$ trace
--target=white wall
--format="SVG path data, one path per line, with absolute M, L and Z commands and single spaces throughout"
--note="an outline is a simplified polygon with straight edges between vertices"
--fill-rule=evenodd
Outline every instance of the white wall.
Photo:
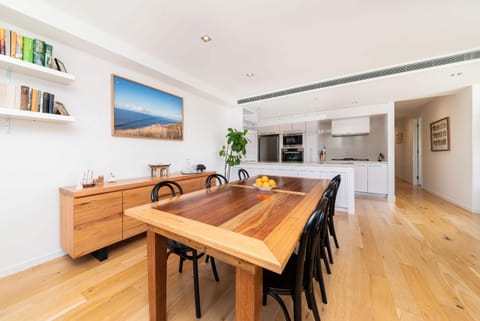
M 474 136 L 472 128 L 472 87 L 459 91 L 456 95 L 440 97 L 425 105 L 422 109 L 422 119 L 423 179 L 423 188 L 457 205 L 472 211 L 473 198 L 472 197 L 473 192 L 472 171 L 473 167 L 472 158 L 472 136 Z M 448 116 L 450 119 L 450 139 L 451 151 L 431 152 L 430 139 L 430 123 Z M 478 137 L 478 132 L 474 134 Z
M 376 115 L 370 117 L 370 133 L 367 135 L 353 136 L 333 137 L 329 131 L 331 128 L 331 121 L 320 121 L 319 126 L 320 133 L 318 139 L 318 150 L 321 150 L 325 146 L 327 150 L 327 159 L 348 157 L 361 158 L 366 158 L 372 161 L 376 161 L 379 153 L 381 153 L 386 156 L 385 160 L 388 161 L 386 115 Z
M 413 119 L 409 118 L 404 118 L 396 121 L 395 126 L 395 135 L 401 133 L 403 136 L 403 140 L 400 144 L 395 141 L 395 175 L 400 178 L 412 184 L 413 172 Z
M 187 157 L 193 163 L 202 162 L 211 170 L 222 169 L 222 163 L 216 152 L 224 141 L 226 129 L 236 117 L 232 117 L 230 109 L 199 97 L 191 93 L 161 82 L 148 76 L 98 58 L 19 28 L 12 28 L 26 35 L 39 37 L 54 45 L 54 56 L 61 57 L 69 71 L 77 77 L 72 85 L 61 85 L 16 74 L 10 75 L 13 81 L 55 93 L 56 99 L 63 102 L 77 121 L 72 124 L 56 124 L 31 121 L 11 120 L 9 135 L 0 122 L 0 241 L 1 247 L 0 276 L 12 273 L 61 255 L 59 228 L 59 186 L 78 184 L 85 169 L 92 169 L 96 175 L 112 172 L 120 179 L 149 175 L 148 163 L 170 162 L 173 173 L 184 169 Z M 184 97 L 184 142 L 148 139 L 120 138 L 111 136 L 111 72 L 119 75 Z M 0 69 L 2 80 L 9 79 L 8 75 Z M 0 21 L 0 26 L 13 27 Z
M 472 210 L 476 213 L 480 213 L 480 85 L 476 85 L 472 87 L 472 134 L 472 160 L 473 164 L 472 175 Z

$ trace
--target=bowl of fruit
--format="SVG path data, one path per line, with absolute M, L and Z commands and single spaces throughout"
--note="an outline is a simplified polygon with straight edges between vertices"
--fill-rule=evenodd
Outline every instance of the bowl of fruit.
M 266 191 L 270 191 L 274 188 L 276 187 L 276 181 L 273 179 L 272 179 L 265 175 L 262 176 L 257 178 L 254 184 L 252 185 L 254 186 L 259 190 Z

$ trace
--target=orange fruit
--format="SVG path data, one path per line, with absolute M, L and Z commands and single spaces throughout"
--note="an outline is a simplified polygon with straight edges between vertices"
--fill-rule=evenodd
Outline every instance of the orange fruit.
M 262 181 L 264 182 L 268 182 L 269 180 L 268 176 L 265 176 L 265 175 L 261 177 Z
M 264 182 L 262 186 L 264 188 L 269 188 L 270 186 L 268 182 Z
M 255 184 L 257 186 L 262 186 L 263 182 L 261 178 L 257 178 Z
M 270 179 L 268 183 L 269 183 L 270 187 L 272 187 L 276 186 L 276 181 L 272 179 Z

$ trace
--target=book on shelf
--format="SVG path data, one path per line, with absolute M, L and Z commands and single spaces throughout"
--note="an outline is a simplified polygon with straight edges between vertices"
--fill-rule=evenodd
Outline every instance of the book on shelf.
M 57 113 L 56 112 L 54 104 L 54 99 L 55 95 L 50 93 L 49 96 L 49 103 L 48 107 L 49 113 L 53 114 Z
M 17 34 L 15 31 L 11 30 L 10 31 L 10 51 L 9 56 L 15 58 L 16 56 L 16 50 Z
M 69 116 L 69 112 L 68 111 L 64 105 L 63 103 L 56 101 L 54 102 L 54 106 L 56 109 L 58 114 L 66 116 Z
M 33 48 L 34 42 L 33 44 L 33 39 L 25 36 L 23 36 L 23 50 L 22 55 L 23 55 L 22 59 L 25 61 L 29 62 L 33 62 Z
M 10 46 L 11 48 L 11 35 L 9 30 L 5 29 L 5 55 L 10 56 L 11 51 Z
M 48 44 L 45 43 L 45 57 L 44 66 L 50 68 L 52 67 L 52 63 L 53 47 L 52 45 Z
M 42 105 L 42 112 L 45 113 L 49 113 L 49 104 L 50 94 L 47 92 L 43 92 Z
M 38 112 L 38 99 L 39 91 L 36 89 L 32 89 L 31 94 L 31 102 L 30 111 L 34 112 Z
M 24 58 L 23 57 L 23 36 L 17 33 L 16 36 L 16 47 L 15 45 L 16 50 L 15 54 L 15 58 L 20 59 Z
M 45 58 L 45 45 L 44 41 L 41 40 L 36 38 L 33 42 L 33 63 L 39 65 L 44 66 Z
M 30 89 L 28 86 L 22 85 L 20 88 L 20 110 L 28 110 L 29 100 L 29 95 Z
M 0 54 L 6 55 L 6 49 L 5 42 L 6 38 L 5 37 L 6 33 L 6 29 L 2 28 L 0 28 Z

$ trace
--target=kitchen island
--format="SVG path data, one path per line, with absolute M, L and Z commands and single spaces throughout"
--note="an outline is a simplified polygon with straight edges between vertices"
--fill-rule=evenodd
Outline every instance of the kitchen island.
M 232 168 L 231 177 L 232 181 L 237 179 L 238 168 L 243 168 L 247 170 L 251 176 L 263 175 L 313 178 L 330 179 L 339 173 L 341 176 L 341 183 L 337 194 L 336 203 L 336 210 L 346 212 L 349 214 L 354 214 L 355 208 L 355 193 L 354 189 L 355 183 L 354 167 L 353 163 L 339 163 L 335 162 L 319 163 L 278 163 L 256 162 L 245 162 L 239 166 Z M 318 195 L 319 200 L 321 195 Z

